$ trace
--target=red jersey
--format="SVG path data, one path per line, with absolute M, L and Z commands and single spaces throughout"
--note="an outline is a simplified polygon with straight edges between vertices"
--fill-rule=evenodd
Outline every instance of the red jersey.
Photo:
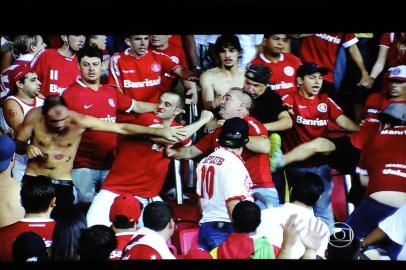
M 255 153 L 245 148 L 244 149 L 241 155 L 242 159 L 245 161 L 245 165 L 251 177 L 253 184 L 254 184 L 253 189 L 258 188 L 273 188 L 274 186 L 270 169 L 269 157 L 268 154 L 260 153 Z M 218 141 L 218 137 L 221 131 L 221 128 L 217 128 L 212 133 L 205 136 L 195 145 L 200 151 L 204 153 L 213 152 L 219 145 Z M 267 131 L 264 125 L 254 118 L 250 116 L 248 116 L 243 119 L 248 123 L 249 129 L 249 136 L 264 136 L 268 137 Z
M 113 85 L 122 89 L 126 95 L 136 100 L 149 102 L 153 103 L 157 103 L 160 95 L 160 89 L 162 82 L 162 76 L 166 73 L 170 73 L 180 65 L 176 63 L 167 55 L 153 50 L 146 51 L 148 52 L 142 56 L 137 56 L 130 54 L 130 48 L 123 52 L 112 56 L 110 64 L 110 71 L 108 77 L 108 83 Z
M 25 232 L 31 231 L 41 236 L 45 243 L 46 247 L 50 247 L 52 243 L 52 238 L 55 225 L 55 221 L 51 219 L 41 218 L 24 218 L 22 220 L 10 225 L 0 228 L 0 234 L 1 238 L 0 245 L 0 261 L 12 261 L 12 244 L 17 237 L 21 234 Z
M 63 96 L 67 104 L 69 109 L 80 113 L 96 117 L 105 121 L 116 122 L 116 115 L 117 111 L 130 112 L 133 106 L 134 101 L 109 85 L 100 85 L 99 89 L 95 91 L 85 85 L 82 81 L 78 80 L 64 92 Z M 90 130 L 86 130 L 82 135 L 81 139 L 74 163 L 74 168 L 110 169 L 115 156 L 117 135 L 116 133 Z
M 183 48 L 182 37 L 181 35 L 172 35 L 169 39 L 168 41 L 170 45 L 170 46 L 174 46 L 178 47 Z
M 406 100 L 402 101 L 392 101 L 388 98 L 386 94 L 382 93 L 372 93 L 368 98 L 365 105 L 364 110 L 365 120 L 364 124 L 358 132 L 350 134 L 351 141 L 354 146 L 360 149 L 362 148 L 363 144 L 367 142 L 366 137 L 370 135 L 367 134 L 374 134 L 378 130 L 379 126 L 379 121 L 378 116 L 389 104 L 396 103 L 401 103 L 406 104 Z
M 313 99 L 304 98 L 297 91 L 296 93 L 288 94 L 283 97 L 282 98 L 283 103 L 292 107 L 293 115 L 291 115 L 293 122 L 293 127 L 285 132 L 286 136 L 284 142 L 284 149 L 286 153 L 302 143 L 308 142 L 318 137 L 328 137 L 328 124 L 330 120 L 334 120 L 343 113 L 342 109 L 331 99 L 325 94 L 319 94 Z
M 299 53 L 300 57 L 303 62 L 309 62 L 316 63 L 318 66 L 328 68 L 329 72 L 322 78 L 325 80 L 332 83 L 334 82 L 334 68 L 336 60 L 336 55 L 338 50 L 341 45 L 346 48 L 351 46 L 358 42 L 358 40 L 354 34 L 354 33 L 319 33 L 312 36 L 306 37 L 302 39 L 299 49 Z
M 369 178 L 369 183 L 367 189 L 367 195 L 380 191 L 395 191 L 406 192 L 406 126 L 398 126 L 375 132 L 374 136 L 369 137 L 361 152 L 359 168 L 368 172 Z
M 134 236 L 136 232 L 123 232 L 121 233 L 116 233 L 117 245 L 117 247 L 111 252 L 109 260 L 121 260 L 122 254 L 124 249 Z
M 156 50 L 158 51 L 165 54 L 169 56 L 173 62 L 181 66 L 188 68 L 188 64 L 187 62 L 185 53 L 182 47 L 170 44 L 167 49 L 163 50 Z M 163 77 L 162 79 L 161 88 L 161 92 L 166 92 L 171 90 L 174 86 L 174 82 L 177 77 L 178 76 L 171 75 L 170 73 L 166 72 Z
M 267 67 L 271 70 L 270 81 L 270 88 L 275 91 L 281 96 L 285 95 L 285 94 L 294 92 L 297 90 L 296 83 L 296 78 L 297 70 L 302 63 L 300 59 L 294 55 L 290 53 L 281 53 L 278 62 L 274 63 L 269 60 L 261 53 L 249 64 L 260 64 Z
M 406 64 L 406 53 L 399 53 L 399 49 L 398 47 L 400 46 L 399 41 L 398 33 L 392 33 L 383 33 L 380 40 L 380 46 L 388 47 L 389 49 L 386 63 L 389 67 L 393 67 Z
M 72 57 L 66 57 L 60 54 L 57 49 L 47 49 L 38 53 L 34 58 L 31 63 L 31 65 L 38 76 L 38 78 L 41 82 L 41 93 L 46 97 L 50 95 L 62 95 L 62 93 L 80 77 L 80 71 L 78 65 L 78 61 L 76 55 Z
M 0 92 L 4 92 L 0 94 L 0 96 L 3 96 L 10 91 L 10 84 L 9 86 L 10 80 L 9 76 L 11 72 L 11 71 L 20 66 L 29 66 L 34 56 L 30 54 L 24 54 L 26 55 L 21 55 L 18 59 L 14 61 L 14 63 L 1 73 L 0 80 Z
M 146 198 L 150 198 L 158 195 L 162 188 L 168 169 L 169 164 L 171 159 L 162 154 L 165 146 L 137 136 L 123 136 L 122 140 L 119 145 L 117 151 L 117 155 L 112 167 L 103 185 L 103 189 L 118 193 L 127 193 Z M 145 113 L 136 118 L 133 123 L 145 126 L 153 127 L 162 123 L 162 120 L 152 113 Z M 171 126 L 179 126 L 180 124 L 174 121 Z M 182 143 L 183 144 L 188 143 L 189 139 Z

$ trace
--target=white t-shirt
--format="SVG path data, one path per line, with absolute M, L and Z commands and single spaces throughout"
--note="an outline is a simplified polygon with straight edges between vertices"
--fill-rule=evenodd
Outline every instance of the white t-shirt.
M 397 210 L 394 214 L 388 217 L 379 223 L 378 227 L 382 230 L 388 235 L 390 239 L 400 245 L 404 245 L 398 256 L 397 260 L 406 260 L 406 208 L 406 204 L 405 204 Z
M 200 161 L 197 167 L 197 195 L 201 198 L 202 218 L 199 223 L 216 221 L 231 222 L 227 211 L 226 202 L 235 199 L 247 199 L 253 201 L 251 189 L 253 184 L 246 168 L 240 156 L 223 147 L 219 147 L 216 151 Z
M 290 203 L 286 203 L 279 207 L 266 209 L 261 211 L 261 222 L 257 230 L 257 234 L 260 235 L 266 236 L 271 244 L 276 246 L 281 247 L 283 239 L 283 229 L 281 225 L 284 225 L 292 214 L 297 214 L 299 220 L 304 220 L 299 227 L 305 227 L 301 232 L 301 236 L 305 234 L 309 224 L 309 219 L 311 219 L 311 226 L 313 226 L 317 219 L 314 215 L 313 209 Z M 324 258 L 329 239 L 329 230 L 327 224 L 323 223 L 322 233 L 327 232 L 316 254 Z M 304 255 L 305 247 L 299 239 L 292 249 L 292 259 L 298 259 Z

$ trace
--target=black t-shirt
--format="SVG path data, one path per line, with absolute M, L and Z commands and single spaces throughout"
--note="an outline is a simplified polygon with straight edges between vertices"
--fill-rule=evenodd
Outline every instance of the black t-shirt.
M 284 107 L 280 96 L 268 87 L 262 95 L 254 99 L 253 107 L 250 115 L 257 119 L 262 123 L 266 123 L 273 122 L 278 120 L 278 115 L 282 112 L 287 110 Z

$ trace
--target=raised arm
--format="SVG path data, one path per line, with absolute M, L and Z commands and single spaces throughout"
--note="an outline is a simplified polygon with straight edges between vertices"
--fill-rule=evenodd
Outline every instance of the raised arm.
M 132 108 L 132 111 L 136 113 L 140 113 L 153 112 L 156 110 L 157 106 L 155 103 L 151 103 L 147 102 L 133 100 L 134 102 L 134 104 Z
M 210 121 L 213 117 L 213 113 L 209 111 L 205 110 L 203 110 L 199 119 L 193 123 L 189 125 L 182 127 L 182 130 L 185 131 L 186 136 L 189 137 L 193 135 L 195 133 L 203 126 Z
M 358 86 L 368 86 L 370 79 L 368 71 L 366 70 L 362 56 L 356 44 L 354 44 L 348 48 L 350 54 L 352 58 L 358 67 L 361 73 L 361 79 L 358 84 Z
M 336 123 L 341 127 L 349 131 L 357 131 L 361 128 L 359 126 L 346 116 L 343 114 L 340 115 L 340 116 L 335 119 Z
M 293 123 L 292 119 L 290 115 L 287 111 L 282 111 L 278 116 L 278 120 L 273 122 L 265 123 L 264 125 L 268 131 L 273 132 L 277 131 L 281 131 L 289 129 L 292 127 Z
M 199 156 L 203 154 L 198 148 L 192 145 L 193 146 L 185 146 L 175 149 L 174 149 L 170 146 L 168 146 L 165 150 L 165 154 L 168 158 L 169 157 L 176 159 L 192 159 Z
M 264 136 L 249 136 L 249 141 L 246 145 L 245 147 L 249 150 L 256 153 L 263 153 L 268 154 L 270 150 L 271 146 L 268 137 Z
M 86 129 L 104 131 L 113 132 L 126 135 L 148 135 L 162 137 L 169 140 L 175 143 L 186 139 L 185 132 L 178 127 L 164 128 L 152 128 L 134 124 L 120 123 L 114 123 L 106 121 L 101 120 L 97 118 L 91 116 L 80 114 L 70 111 L 70 115 L 72 119 L 78 122 L 82 127 Z

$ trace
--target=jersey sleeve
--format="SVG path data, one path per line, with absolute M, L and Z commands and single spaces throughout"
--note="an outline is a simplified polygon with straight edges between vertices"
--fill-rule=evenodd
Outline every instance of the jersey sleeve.
M 110 60 L 109 70 L 107 83 L 109 84 L 120 88 L 123 89 L 123 83 L 121 77 L 121 72 L 119 67 L 119 63 L 120 55 L 118 54 L 116 54 L 112 56 Z
M 76 110 L 75 107 L 77 106 L 75 106 L 77 98 L 75 98 L 74 92 L 72 88 L 70 87 L 64 91 L 62 95 L 62 96 L 67 104 L 68 108 L 71 110 Z
M 249 136 L 259 136 L 263 135 L 267 136 L 268 134 L 267 130 L 263 124 L 253 118 L 249 119 L 248 118 L 247 124 L 248 122 L 249 130 Z
M 330 117 L 333 121 L 334 120 L 338 117 L 343 113 L 342 109 L 330 98 L 328 96 L 327 101 L 327 102 L 329 110 Z
M 46 50 L 42 50 L 34 57 L 31 63 L 31 67 L 35 72 L 37 74 L 39 82 L 40 80 L 42 83 L 45 76 L 45 73 L 43 73 L 47 70 L 46 59 Z
M 347 48 L 355 44 L 359 41 L 357 37 L 356 37 L 354 33 L 347 33 L 343 35 L 342 40 L 342 46 L 345 48 Z
M 387 32 L 385 33 L 383 33 L 380 39 L 379 46 L 386 47 L 390 47 L 392 42 L 391 41 L 391 37 L 390 39 L 391 33 Z
M 135 103 L 135 101 L 122 93 L 121 92 L 114 89 L 113 90 L 117 96 L 118 110 L 127 112 L 128 113 L 130 112 L 133 107 Z
M 182 65 L 178 64 L 170 58 L 167 54 L 155 52 L 154 50 L 154 52 L 162 65 L 163 71 L 170 73 L 175 69 L 180 66 Z
M 285 94 L 281 99 L 283 104 L 288 106 L 290 107 L 294 107 L 294 101 L 293 97 L 289 94 Z
M 199 149 L 201 152 L 206 153 L 210 151 L 210 150 L 214 150 L 216 140 L 219 134 L 221 129 L 216 129 L 215 131 L 205 136 L 199 140 L 200 141 L 195 144 L 195 147 Z

